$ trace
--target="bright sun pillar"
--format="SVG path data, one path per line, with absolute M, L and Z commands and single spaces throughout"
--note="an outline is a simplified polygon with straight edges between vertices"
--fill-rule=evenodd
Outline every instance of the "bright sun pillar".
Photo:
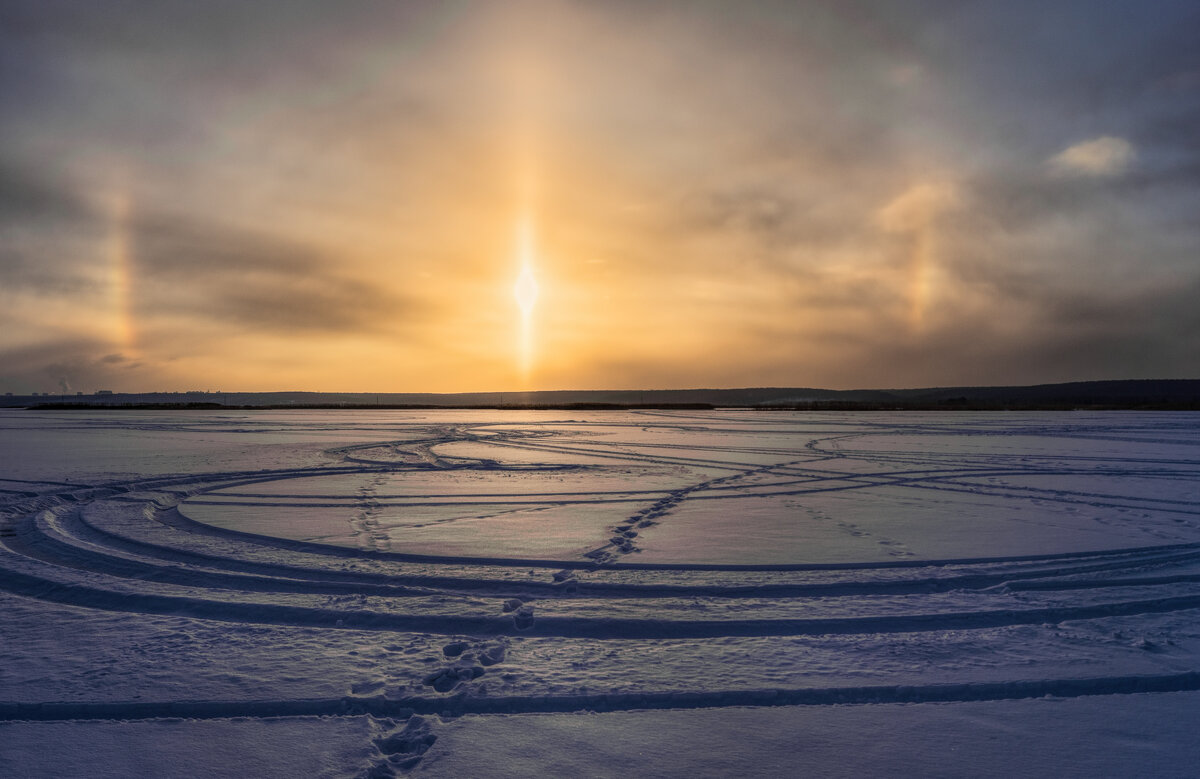
M 532 268 L 526 265 L 522 269 L 515 286 L 514 292 L 524 320 L 529 320 L 538 295 L 538 285 L 533 275 Z
M 523 374 L 527 376 L 532 366 L 532 314 L 538 295 L 538 285 L 533 272 L 533 256 L 532 233 L 527 221 L 521 225 L 518 240 L 518 252 L 521 269 L 514 287 L 514 295 L 521 313 L 521 333 L 519 346 L 521 370 Z

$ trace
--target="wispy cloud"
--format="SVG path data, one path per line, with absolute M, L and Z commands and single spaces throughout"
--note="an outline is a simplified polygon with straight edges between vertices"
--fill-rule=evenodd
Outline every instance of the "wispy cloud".
M 1110 136 L 1103 136 L 1072 145 L 1050 158 L 1047 162 L 1053 172 L 1060 175 L 1073 176 L 1104 177 L 1115 176 L 1125 172 L 1134 161 L 1136 155 L 1132 144 L 1121 138 Z

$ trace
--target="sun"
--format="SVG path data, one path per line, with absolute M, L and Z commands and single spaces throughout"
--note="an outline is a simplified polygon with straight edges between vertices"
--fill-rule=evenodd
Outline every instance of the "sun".
M 539 288 L 532 269 L 529 265 L 524 265 L 514 286 L 514 294 L 523 319 L 531 317 L 539 292 Z
M 533 313 L 539 294 L 539 286 L 534 274 L 534 253 L 532 229 L 528 220 L 523 220 L 518 224 L 517 247 L 517 259 L 520 265 L 520 270 L 513 288 L 513 292 L 520 312 L 520 339 L 518 345 L 520 370 L 524 377 L 528 377 L 533 364 Z

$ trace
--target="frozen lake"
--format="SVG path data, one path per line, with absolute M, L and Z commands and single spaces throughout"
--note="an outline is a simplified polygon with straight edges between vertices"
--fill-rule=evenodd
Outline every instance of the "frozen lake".
M 1190 729 L 1200 710 L 1200 415 L 1192 413 L 810 413 L 730 411 L 31 412 L 0 411 L 0 776 L 203 774 L 273 776 L 787 775 L 1190 775 L 1200 754 Z

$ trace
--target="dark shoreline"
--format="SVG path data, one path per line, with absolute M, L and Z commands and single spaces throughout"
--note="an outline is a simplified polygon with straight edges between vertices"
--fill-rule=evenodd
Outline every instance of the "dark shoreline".
M 144 411 L 149 410 L 218 411 L 273 411 L 286 410 L 379 411 L 388 410 L 411 411 L 446 410 L 533 411 L 623 411 L 646 410 L 751 410 L 763 412 L 796 411 L 819 412 L 935 411 L 966 412 L 1019 411 L 1200 411 L 1200 402 L 1103 404 L 977 404 L 973 403 L 895 404 L 840 402 L 819 402 L 789 405 L 716 405 L 703 403 L 623 404 L 600 403 L 505 405 L 362 404 L 305 404 L 227 405 L 216 403 L 79 403 L 61 402 L 40 404 L 13 408 L 37 411 Z
M 309 392 L 305 391 L 239 392 L 204 391 L 128 393 L 101 391 L 95 393 L 12 395 L 0 396 L 0 406 L 59 410 L 74 409 L 105 410 L 115 408 L 151 410 L 196 409 L 308 409 L 312 410 L 367 409 L 420 410 L 453 409 L 496 410 L 698 410 L 724 408 L 817 411 L 965 410 L 970 411 L 1011 410 L 1200 410 L 1200 379 L 1142 379 L 1092 381 L 1021 386 L 989 386 L 835 390 L 797 387 L 771 387 L 616 390 L 566 390 L 441 393 L 389 392 Z

